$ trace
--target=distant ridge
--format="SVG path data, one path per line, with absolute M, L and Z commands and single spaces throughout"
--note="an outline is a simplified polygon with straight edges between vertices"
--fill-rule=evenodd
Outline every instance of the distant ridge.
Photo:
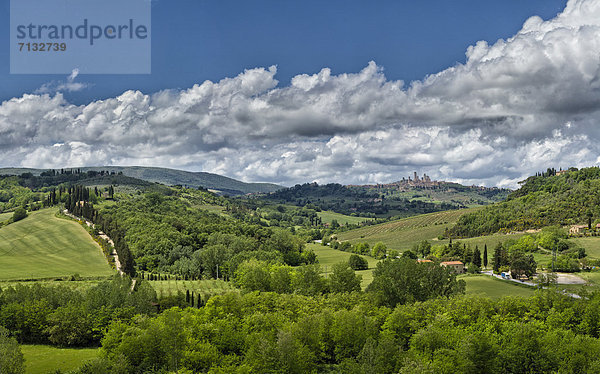
M 246 183 L 227 177 L 216 174 L 201 172 L 191 172 L 173 169 L 154 167 L 147 167 L 133 166 L 129 167 L 113 166 L 101 166 L 99 167 L 82 167 L 64 168 L 67 169 L 80 169 L 83 171 L 98 171 L 103 170 L 107 171 L 122 172 L 123 175 L 151 182 L 161 183 L 167 185 L 181 185 L 196 188 L 201 187 L 230 195 L 238 195 L 250 193 L 266 193 L 275 191 L 285 187 L 269 183 Z M 30 173 L 37 175 L 48 169 L 12 168 L 0 168 L 0 175 L 19 175 L 25 173 Z

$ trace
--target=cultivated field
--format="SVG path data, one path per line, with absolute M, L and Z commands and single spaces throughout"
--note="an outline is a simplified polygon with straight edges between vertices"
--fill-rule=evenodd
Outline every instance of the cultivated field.
M 236 289 L 231 282 L 226 282 L 222 280 L 218 280 L 212 279 L 192 281 L 169 279 L 170 280 L 158 281 L 149 281 L 149 282 L 155 290 L 159 298 L 162 296 L 176 295 L 178 291 L 185 293 L 188 289 L 191 293 L 192 291 L 197 295 L 202 295 L 205 299 L 215 295 L 222 294 Z
M 321 211 L 316 214 L 322 219 L 323 223 L 330 223 L 335 219 L 340 225 L 353 224 L 358 224 L 367 221 L 373 220 L 373 218 L 365 217 L 358 217 L 337 213 L 330 211 Z
M 380 241 L 387 245 L 389 249 L 393 249 L 403 251 L 410 248 L 419 241 L 436 239 L 439 235 L 443 234 L 446 228 L 450 228 L 458 220 L 460 216 L 473 211 L 478 208 L 474 208 L 431 213 L 410 217 L 387 223 L 362 228 L 338 234 L 338 239 L 342 241 L 348 240 L 352 243 L 368 242 L 371 246 Z
M 39 279 L 71 276 L 76 273 L 83 277 L 95 277 L 110 276 L 114 274 L 99 246 L 94 242 L 85 229 L 75 222 L 55 217 L 56 208 L 50 208 L 30 213 L 29 217 L 0 229 L 0 280 Z
M 26 374 L 43 374 L 54 373 L 59 371 L 64 372 L 75 369 L 85 362 L 98 357 L 99 348 L 60 348 L 43 345 L 22 345 L 21 350 L 25 358 Z
M 313 250 L 317 256 L 320 265 L 324 275 L 328 275 L 331 271 L 333 265 L 342 262 L 347 262 L 352 253 L 345 252 L 333 249 L 329 247 L 315 244 L 308 244 L 307 248 Z M 373 271 L 379 261 L 369 256 L 361 256 L 368 260 L 369 266 L 368 270 L 357 271 L 356 274 L 362 275 L 362 281 L 361 285 L 363 289 L 371 283 L 373 278 Z

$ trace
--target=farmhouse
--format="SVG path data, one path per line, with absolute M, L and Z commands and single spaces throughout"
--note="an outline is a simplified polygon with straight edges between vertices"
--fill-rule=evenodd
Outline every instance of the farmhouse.
M 464 273 L 465 268 L 463 263 L 460 261 L 446 261 L 440 263 L 440 266 L 444 266 L 449 267 L 458 273 Z
M 571 235 L 576 235 L 582 233 L 584 230 L 588 228 L 588 226 L 586 225 L 572 225 L 569 231 L 570 236 Z

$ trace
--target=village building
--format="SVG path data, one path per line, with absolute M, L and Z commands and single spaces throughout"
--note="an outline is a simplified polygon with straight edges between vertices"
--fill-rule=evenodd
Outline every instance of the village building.
M 458 273 L 464 273 L 465 269 L 465 268 L 464 264 L 460 261 L 444 261 L 446 262 L 441 262 L 440 265 L 441 266 L 449 267 Z

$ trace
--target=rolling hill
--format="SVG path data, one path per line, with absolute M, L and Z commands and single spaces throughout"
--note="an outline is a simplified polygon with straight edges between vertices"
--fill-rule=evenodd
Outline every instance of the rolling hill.
M 0 229 L 0 280 L 37 279 L 71 276 L 76 273 L 83 277 L 91 277 L 110 276 L 116 273 L 110 267 L 99 246 L 94 242 L 90 236 L 78 223 L 55 217 L 56 208 L 49 208 L 29 213 L 29 217 Z
M 207 189 L 214 190 L 229 195 L 238 195 L 261 192 L 264 193 L 273 192 L 284 187 L 268 183 L 247 183 L 223 176 L 215 174 L 203 172 L 191 172 L 166 168 L 133 166 L 129 167 L 113 166 L 101 166 L 99 167 L 88 167 L 72 168 L 84 171 L 99 171 L 103 170 L 117 173 L 121 172 L 126 176 L 150 182 L 161 183 L 167 185 L 181 185 L 195 188 L 202 187 Z M 7 168 L 0 168 L 0 175 L 20 175 L 24 173 L 31 173 L 34 175 L 39 175 L 47 169 Z

